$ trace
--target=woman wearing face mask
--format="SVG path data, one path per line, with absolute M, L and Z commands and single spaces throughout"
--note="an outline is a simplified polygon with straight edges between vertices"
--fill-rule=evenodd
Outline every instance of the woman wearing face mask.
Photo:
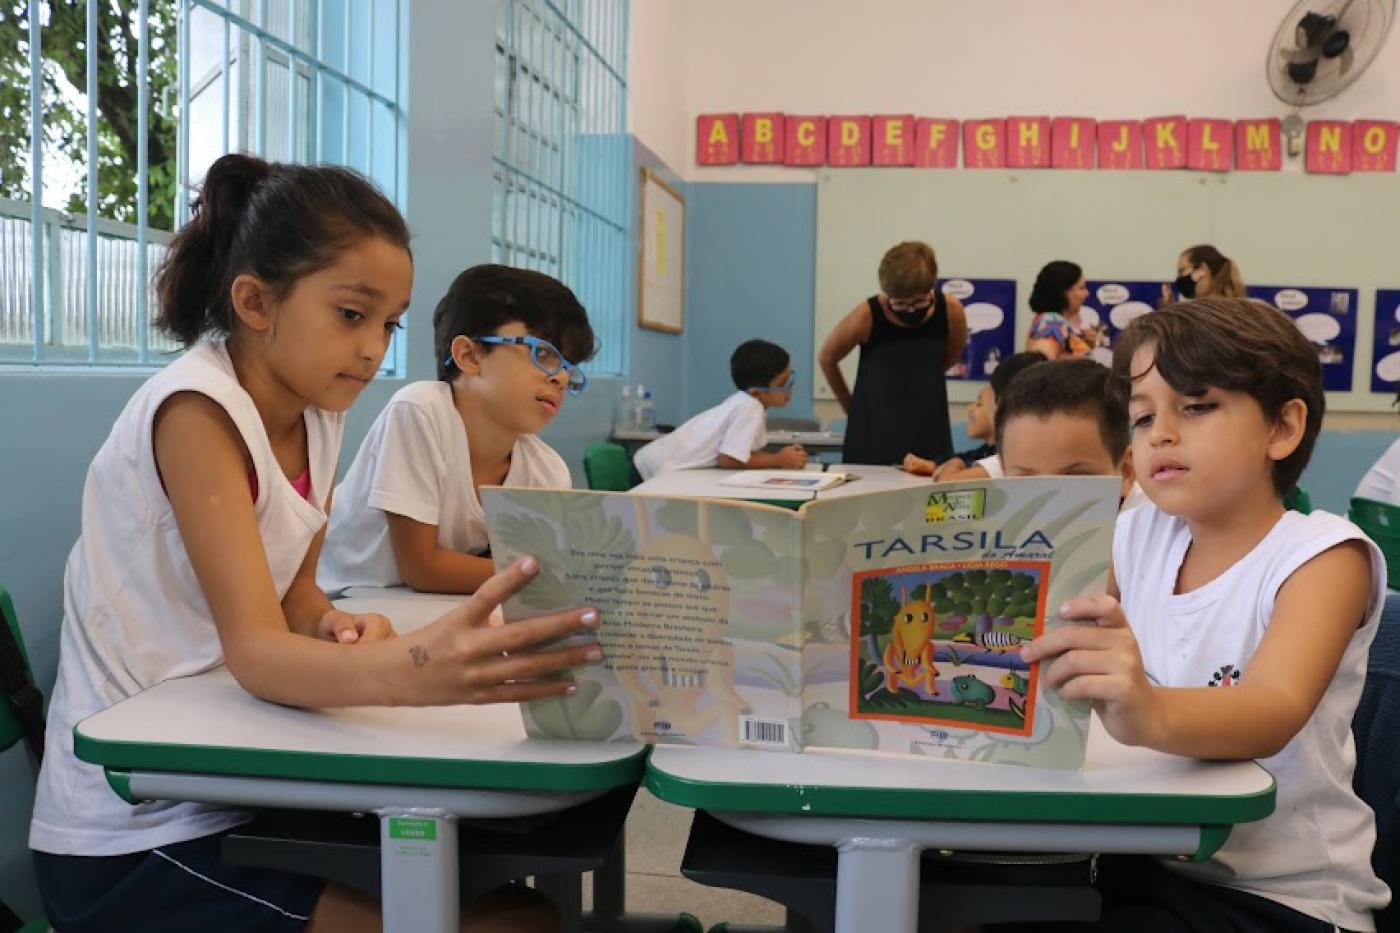
M 1049 359 L 1084 357 L 1093 353 L 1103 332 L 1102 326 L 1087 324 L 1080 316 L 1088 292 L 1082 268 L 1073 262 L 1057 260 L 1046 264 L 1038 273 L 1029 301 L 1031 309 L 1034 313 L 1025 350 L 1041 352 Z
M 891 248 L 880 262 L 878 274 L 881 292 L 854 307 L 827 336 L 819 355 L 821 369 L 848 418 L 843 454 L 844 463 L 898 464 L 907 452 L 938 463 L 952 455 L 945 371 L 958 361 L 969 336 L 963 304 L 937 289 L 937 262 L 932 248 L 921 242 L 902 242 Z M 861 348 L 854 392 L 849 390 L 838 365 L 856 346 Z
M 1160 307 L 1178 300 L 1207 297 L 1246 298 L 1245 289 L 1237 265 L 1212 245 L 1200 244 L 1187 249 L 1177 259 L 1177 277 L 1173 284 L 1163 284 Z

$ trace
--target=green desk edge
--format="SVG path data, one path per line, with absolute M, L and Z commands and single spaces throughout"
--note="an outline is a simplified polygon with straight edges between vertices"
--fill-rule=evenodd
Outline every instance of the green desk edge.
M 872 819 L 1082 823 L 1113 823 L 1147 825 L 1190 825 L 1202 828 L 1200 845 L 1192 860 L 1208 858 L 1224 844 L 1233 825 L 1263 819 L 1275 810 L 1275 786 L 1272 776 L 1266 789 L 1256 793 L 1223 797 L 1130 793 L 1105 796 L 1079 793 L 983 791 L 963 789 L 901 789 L 791 784 L 771 785 L 699 781 L 673 776 L 648 763 L 644 784 L 656 797 L 667 802 L 696 809 Z
M 249 749 L 220 746 L 171 746 L 151 743 L 99 740 L 86 736 L 74 727 L 74 753 L 81 760 L 107 768 L 109 783 L 118 794 L 129 800 L 129 772 L 156 771 L 190 774 L 437 788 L 511 789 L 556 792 L 603 791 L 638 781 L 643 773 L 648 752 L 646 745 L 625 758 L 591 764 L 557 764 L 504 761 L 397 757 Z

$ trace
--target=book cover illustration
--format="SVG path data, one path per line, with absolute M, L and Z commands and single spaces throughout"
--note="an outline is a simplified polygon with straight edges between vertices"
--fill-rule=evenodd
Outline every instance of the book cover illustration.
M 754 503 L 579 491 L 482 489 L 498 567 L 527 552 L 540 557 L 542 573 L 505 606 L 508 620 L 583 604 L 599 608 L 605 662 L 572 672 L 581 689 L 575 696 L 526 705 L 530 735 L 597 740 L 636 738 L 642 741 L 794 750 L 819 746 L 1068 768 L 1081 764 L 1090 709 L 1041 687 L 1038 668 L 1021 660 L 1020 646 L 1062 622 L 1048 609 L 1081 592 L 1103 592 L 1119 486 L 1114 478 L 1037 478 L 934 485 L 807 502 L 798 512 Z

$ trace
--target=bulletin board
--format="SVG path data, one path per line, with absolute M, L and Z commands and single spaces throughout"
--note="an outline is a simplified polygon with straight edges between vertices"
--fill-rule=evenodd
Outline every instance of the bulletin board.
M 1245 283 L 1266 289 L 1266 299 L 1287 288 L 1309 299 L 1293 316 L 1319 312 L 1335 318 L 1338 326 L 1322 328 L 1320 318 L 1305 321 L 1337 336 L 1320 347 L 1329 376 L 1328 402 L 1330 411 L 1390 411 L 1395 391 L 1373 392 L 1373 356 L 1377 342 L 1377 290 L 1400 289 L 1400 267 L 1390 258 L 1388 245 L 1400 241 L 1400 212 L 1384 209 L 1397 195 L 1393 175 L 1322 176 L 1288 172 L 1211 174 L 1182 171 L 921 171 L 906 169 L 827 170 L 818 177 L 814 354 L 838 320 L 878 291 L 877 268 L 885 249 L 904 239 L 923 240 L 935 248 L 941 278 L 1013 280 L 1016 284 L 1015 349 L 1023 348 L 1032 315 L 1026 303 L 1039 268 L 1052 259 L 1067 259 L 1082 266 L 1090 283 L 1123 285 L 1100 296 L 1094 286 L 1089 304 L 1116 326 L 1109 304 L 1148 303 L 1154 287 L 1175 278 L 1175 259 L 1185 247 L 1204 242 L 1214 244 L 1239 264 Z M 949 381 L 949 399 L 966 402 L 975 397 L 979 383 Z M 814 360 L 814 398 L 833 397 Z M 842 363 L 848 386 L 854 381 L 858 350 Z M 1380 316 L 1400 323 L 1392 308 Z
M 684 259 L 685 201 L 680 193 L 647 168 L 641 170 L 640 210 L 638 323 L 640 327 L 676 334 L 682 333 L 684 320 Z

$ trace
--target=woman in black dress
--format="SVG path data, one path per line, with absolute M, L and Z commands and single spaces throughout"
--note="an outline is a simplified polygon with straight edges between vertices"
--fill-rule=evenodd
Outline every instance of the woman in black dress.
M 880 293 L 859 304 L 836 325 L 824 342 L 819 357 L 821 369 L 848 418 L 842 461 L 849 463 L 898 465 L 907 452 L 939 463 L 952 454 L 945 371 L 958 361 L 969 336 L 963 304 L 937 289 L 937 262 L 932 248 L 921 242 L 903 242 L 888 250 L 879 266 Z M 854 392 L 849 390 L 838 365 L 856 346 L 861 348 Z

